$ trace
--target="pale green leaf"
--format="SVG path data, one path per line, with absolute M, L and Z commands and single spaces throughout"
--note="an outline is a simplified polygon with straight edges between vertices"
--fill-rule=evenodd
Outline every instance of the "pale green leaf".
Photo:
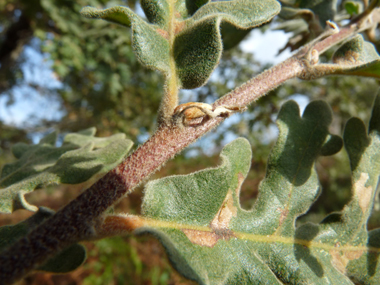
M 24 208 L 35 211 L 35 207 L 28 204 L 24 198 L 24 194 L 44 186 L 61 183 L 76 184 L 84 182 L 96 176 L 106 173 L 120 163 L 132 146 L 132 142 L 125 138 L 125 134 L 119 134 L 106 138 L 94 138 L 94 129 L 90 129 L 79 133 L 66 135 L 62 147 L 56 147 L 53 138 L 57 134 L 49 135 L 40 141 L 40 143 L 35 145 L 17 144 L 14 147 L 13 152 L 18 160 L 3 167 L 0 177 L 0 212 L 11 212 L 19 208 Z
M 372 43 L 366 41 L 365 42 L 361 34 L 356 36 L 342 45 L 334 54 L 333 59 L 334 64 L 322 64 L 315 67 L 325 74 L 350 75 L 369 77 L 380 78 L 380 57 Z
M 362 35 L 359 34 L 342 45 L 340 47 L 334 54 L 332 59 L 334 63 L 341 65 L 345 65 L 349 66 L 355 65 L 366 64 L 380 59 L 380 57 L 372 43 L 368 42 L 364 40 Z
M 132 28 L 132 46 L 135 53 L 140 62 L 147 67 L 159 70 L 166 74 L 169 74 L 169 43 L 159 32 L 159 27 L 148 23 L 143 19 L 127 7 L 117 6 L 107 9 L 101 10 L 90 7 L 86 7 L 82 9 L 81 14 L 86 17 L 90 18 L 101 19 L 120 24 Z

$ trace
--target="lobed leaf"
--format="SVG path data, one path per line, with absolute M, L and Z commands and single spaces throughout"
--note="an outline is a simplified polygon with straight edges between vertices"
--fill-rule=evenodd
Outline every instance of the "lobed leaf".
M 54 211 L 44 207 L 40 207 L 36 213 L 29 218 L 15 225 L 6 226 L 0 227 L 0 251 L 8 247 L 13 243 L 25 236 L 34 228 L 43 222 L 54 214 Z M 85 247 L 79 244 L 75 244 L 66 248 L 50 259 L 44 264 L 37 269 L 53 273 L 67 273 L 76 269 L 83 264 L 86 258 L 86 251 Z
M 191 1 L 185 0 L 176 1 L 162 0 L 142 0 L 141 5 L 148 19 L 148 23 L 138 16 L 128 8 L 119 6 L 103 10 L 99 10 L 89 7 L 82 8 L 82 15 L 91 18 L 98 18 L 132 27 L 132 39 L 134 50 L 141 63 L 148 67 L 162 71 L 168 77 L 175 76 L 182 87 L 189 89 L 199 87 L 205 83 L 218 63 L 222 52 L 223 46 L 220 28 L 221 23 L 226 23 L 234 28 L 247 30 L 265 23 L 272 19 L 280 10 L 280 4 L 275 0 L 262 1 L 258 0 L 242 0 L 213 2 L 204 0 Z M 241 31 L 240 40 L 246 35 Z M 237 45 L 236 40 L 228 45 Z M 225 34 L 231 33 L 227 29 Z
M 16 162 L 4 165 L 0 177 L 0 212 L 8 213 L 20 208 L 36 211 L 36 207 L 28 204 L 24 197 L 25 194 L 41 187 L 59 183 L 78 184 L 88 180 L 96 175 L 100 175 L 106 173 L 120 163 L 127 154 L 132 145 L 131 141 L 125 138 L 125 135 L 119 134 L 106 138 L 94 138 L 95 129 L 90 129 L 74 134 L 69 134 L 65 136 L 62 147 L 55 147 L 56 133 L 50 134 L 41 140 L 39 144 L 33 145 L 21 144 L 17 144 L 13 147 L 12 152 L 18 160 Z
M 368 137 L 362 122 L 355 118 L 348 122 L 344 135 L 344 142 L 351 161 L 352 171 L 352 200 L 341 212 L 329 215 L 319 224 L 308 223 L 296 228 L 295 220 L 307 211 L 319 195 L 320 188 L 314 166 L 315 160 L 321 155 L 332 155 L 342 148 L 342 139 L 328 133 L 328 127 L 332 120 L 331 110 L 324 101 L 316 101 L 309 104 L 300 118 L 298 105 L 291 101 L 283 105 L 277 120 L 280 134 L 269 158 L 266 176 L 260 185 L 258 198 L 252 210 L 248 211 L 241 209 L 239 202 L 240 187 L 248 172 L 252 152 L 246 139 L 239 139 L 226 146 L 221 153 L 222 163 L 219 167 L 200 171 L 192 174 L 169 177 L 147 183 L 143 205 L 145 221 L 137 233 L 147 232 L 156 236 L 164 246 L 174 267 L 187 277 L 203 284 L 379 284 L 378 262 L 380 233 L 377 229 L 368 234 L 366 224 L 372 208 L 380 173 L 380 94 L 375 101 Z

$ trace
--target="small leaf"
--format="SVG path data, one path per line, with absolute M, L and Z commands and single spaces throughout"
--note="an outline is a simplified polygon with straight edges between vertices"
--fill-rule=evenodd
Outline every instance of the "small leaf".
M 210 19 L 210 20 L 203 22 L 192 29 L 188 29 L 176 38 L 174 45 L 174 56 L 176 63 L 176 67 L 178 71 L 178 75 L 182 83 L 182 87 L 185 88 L 190 89 L 198 87 L 204 84 L 220 60 L 222 47 L 221 44 L 221 36 L 219 32 L 219 22 L 215 19 Z
M 337 50 L 333 56 L 333 60 L 334 64 L 320 64 L 315 66 L 316 69 L 319 69 L 319 73 L 326 75 L 330 74 L 343 75 L 351 75 L 380 78 L 380 57 L 372 43 L 363 40 L 362 35 L 358 35 L 345 43 Z
M 299 6 L 301 8 L 306 8 L 311 10 L 316 16 L 319 20 L 320 24 L 323 28 L 326 26 L 326 21 L 330 20 L 333 21 L 337 10 L 338 1 L 336 0 L 301 0 Z
M 169 74 L 169 43 L 163 36 L 159 34 L 158 28 L 153 25 L 146 23 L 140 16 L 136 15 L 133 11 L 126 7 L 116 6 L 111 8 L 100 10 L 90 7 L 86 7 L 82 9 L 81 14 L 88 18 L 102 19 L 132 28 L 132 46 L 135 53 L 140 62 L 147 67 L 159 70 L 165 74 Z
M 333 57 L 333 62 L 338 65 L 334 73 L 336 74 L 353 75 L 380 78 L 380 57 L 372 43 L 368 42 L 363 39 L 362 35 L 358 35 L 342 45 L 335 53 Z
M 340 65 L 348 65 L 346 66 L 365 64 L 380 59 L 375 47 L 370 42 L 364 41 L 363 36 L 359 34 L 345 43 L 334 53 L 333 58 L 333 62 Z
M 53 215 L 54 211 L 44 207 L 40 207 L 36 213 L 26 220 L 15 225 L 0 227 L 0 251 L 14 243 L 16 241 L 25 236 L 34 228 Z M 51 258 L 43 265 L 37 269 L 40 270 L 55 273 L 67 273 L 76 269 L 86 260 L 86 250 L 84 246 L 77 244 L 75 244 L 61 251 L 55 256 Z
M 268 21 L 276 15 L 280 11 L 280 7 L 278 1 L 268 1 L 264 2 L 257 0 L 246 1 L 244 0 L 238 1 L 211 2 L 199 8 L 195 14 L 185 22 L 187 27 L 176 39 L 174 45 L 175 59 L 179 77 L 182 83 L 182 87 L 188 89 L 196 88 L 202 86 L 207 80 L 218 63 L 223 49 L 219 25 L 224 22 L 234 27 L 240 29 L 250 29 Z
M 352 16 L 352 15 L 356 14 L 357 15 L 361 13 L 363 9 L 363 3 L 356 1 L 348 1 L 344 3 L 344 7 L 347 13 Z
M 42 140 L 38 145 L 32 145 L 20 144 L 15 146 L 16 150 L 12 151 L 17 155 L 18 159 L 16 162 L 4 165 L 0 178 L 0 186 L 3 187 L 0 191 L 0 212 L 11 212 L 19 208 L 23 208 L 33 210 L 37 209 L 33 206 L 28 204 L 24 197 L 25 194 L 39 188 L 53 184 L 63 183 L 74 184 L 85 182 L 96 175 L 100 175 L 106 173 L 120 163 L 132 146 L 132 141 L 125 139 L 125 134 L 119 134 L 106 138 L 95 138 L 93 134 L 93 130 L 88 130 L 81 133 L 71 134 L 66 134 L 62 147 L 55 147 L 52 139 L 52 135 L 48 135 L 48 139 Z
M 307 9 L 302 9 L 286 7 L 282 7 L 281 11 L 279 15 L 280 18 L 288 20 L 293 19 L 299 17 L 303 19 L 307 22 L 308 22 L 314 19 L 314 14 L 311 10 Z
M 292 36 L 287 43 L 279 52 L 280 53 L 289 47 L 292 52 L 323 33 L 327 20 L 334 20 L 336 9 L 337 1 L 333 0 L 302 0 L 297 2 L 296 5 L 288 3 L 286 4 L 294 6 L 292 7 L 283 6 L 279 15 L 280 18 L 285 20 L 283 23 L 277 26 L 275 30 L 283 30 L 286 32 L 292 32 Z

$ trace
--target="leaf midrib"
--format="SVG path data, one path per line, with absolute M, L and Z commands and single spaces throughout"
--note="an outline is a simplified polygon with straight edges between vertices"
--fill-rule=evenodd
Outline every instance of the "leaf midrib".
M 342 252 L 352 252 L 359 251 L 380 253 L 380 248 L 363 246 L 348 246 L 344 245 L 339 247 L 338 248 L 334 242 L 330 244 L 305 240 L 301 239 L 297 239 L 292 237 L 286 237 L 275 235 L 260 235 L 235 231 L 234 232 L 232 228 L 232 235 L 239 239 L 244 240 L 255 242 L 268 244 L 271 243 L 277 243 L 288 244 L 292 245 L 296 244 L 304 246 L 308 248 L 325 250 L 328 251 L 332 250 Z M 173 229 L 180 230 L 195 230 L 203 232 L 214 232 L 210 227 L 206 226 L 193 225 L 159 220 L 138 216 L 130 216 L 127 218 L 134 218 L 138 217 L 142 227 L 163 228 Z

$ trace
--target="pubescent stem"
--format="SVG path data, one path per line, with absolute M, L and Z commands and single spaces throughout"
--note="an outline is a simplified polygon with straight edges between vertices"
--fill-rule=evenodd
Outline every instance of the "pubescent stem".
M 176 66 L 174 52 L 174 45 L 175 33 L 176 19 L 175 15 L 176 11 L 174 1 L 170 1 L 169 9 L 170 19 L 168 28 L 169 44 L 170 49 L 169 52 L 169 60 L 170 74 L 166 74 L 166 79 L 164 90 L 164 96 L 161 102 L 160 107 L 158 112 L 157 121 L 159 127 L 164 125 L 169 126 L 171 123 L 171 119 L 175 109 L 178 104 L 178 93 L 180 86 L 178 79 Z
M 166 77 L 166 82 L 164 88 L 164 95 L 161 102 L 158 112 L 157 118 L 157 122 L 158 126 L 165 125 L 170 125 L 172 116 L 174 111 L 178 104 L 178 94 L 179 88 L 176 76 L 176 72 L 174 64 L 174 60 L 171 59 L 171 75 Z

